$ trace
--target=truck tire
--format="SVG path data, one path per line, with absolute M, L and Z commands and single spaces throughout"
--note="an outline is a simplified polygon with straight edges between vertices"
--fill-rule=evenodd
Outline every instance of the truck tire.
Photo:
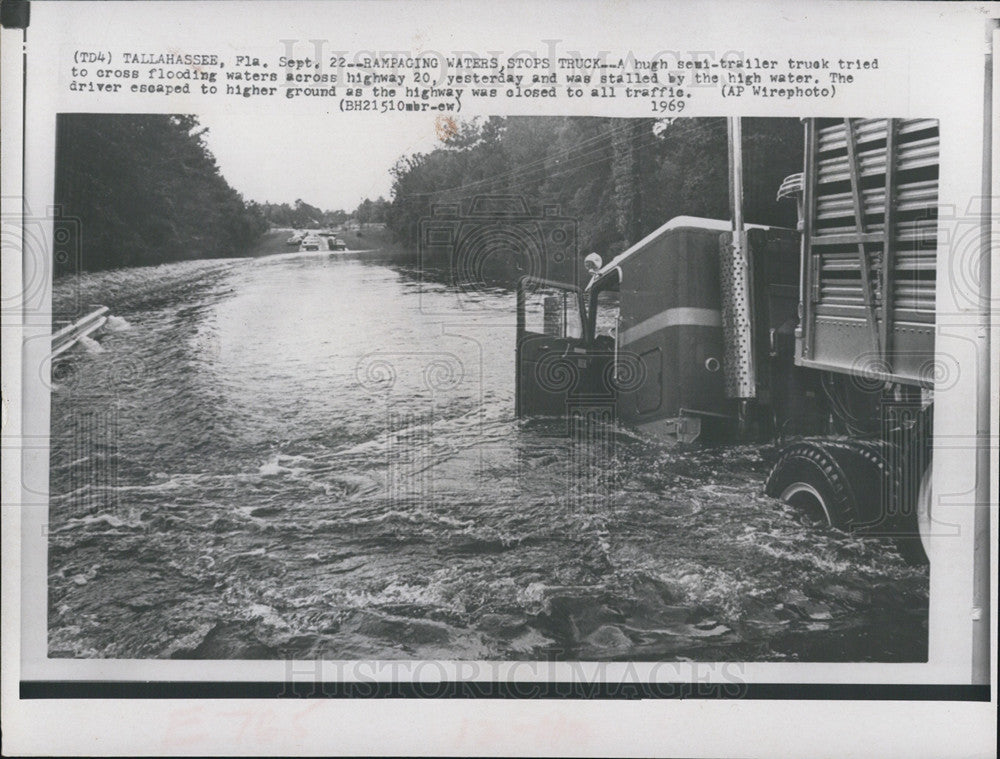
M 871 481 L 875 472 L 868 461 L 849 449 L 823 442 L 804 441 L 791 445 L 782 453 L 767 479 L 765 493 L 786 502 L 803 512 L 809 519 L 843 530 L 849 530 L 862 519 L 854 489 L 858 483 Z
M 930 538 L 932 521 L 931 516 L 932 490 L 932 469 L 929 463 L 921 476 L 913 518 L 907 522 L 913 534 L 897 537 L 895 541 L 900 554 L 906 562 L 913 565 L 930 564 L 931 545 Z
M 899 487 L 896 479 L 889 480 L 899 474 L 887 467 L 884 456 L 885 452 L 883 445 L 879 441 L 848 439 L 823 441 L 824 448 L 837 460 L 848 479 L 848 483 L 853 496 L 851 530 L 863 533 L 876 533 L 887 528 L 886 513 L 893 513 L 892 509 L 886 509 L 884 501 L 895 497 Z
M 915 566 L 929 564 L 924 541 L 926 531 L 920 521 L 921 509 L 929 514 L 930 500 L 930 466 L 918 469 L 920 457 L 915 462 L 911 456 L 913 441 L 906 441 L 902 446 L 875 440 L 848 440 L 831 444 L 851 448 L 870 462 L 869 472 L 877 472 L 876 482 L 869 478 L 865 483 L 852 483 L 858 498 L 858 521 L 854 527 L 859 533 L 891 539 L 905 562 Z
M 827 440 L 795 443 L 783 452 L 767 480 L 764 492 L 803 510 L 814 519 L 839 529 L 885 538 L 891 538 L 905 562 L 915 565 L 926 564 L 928 560 L 923 547 L 914 509 L 897 502 L 913 489 L 902 486 L 902 479 L 912 476 L 900 467 L 888 466 L 885 460 L 887 454 L 880 442 L 857 440 Z

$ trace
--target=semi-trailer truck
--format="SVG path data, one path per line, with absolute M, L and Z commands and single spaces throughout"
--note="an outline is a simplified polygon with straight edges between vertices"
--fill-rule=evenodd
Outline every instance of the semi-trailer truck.
M 618 421 L 678 442 L 776 439 L 782 446 L 765 486 L 766 492 L 837 528 L 892 538 L 908 561 L 926 562 L 918 524 L 930 505 L 931 423 L 935 374 L 941 370 L 934 353 L 939 122 L 928 119 L 812 119 L 805 119 L 804 171 L 785 179 L 775 199 L 798 204 L 798 229 L 781 229 L 721 220 L 687 217 L 674 218 L 601 266 L 586 285 L 524 276 L 518 286 L 516 406 L 519 416 L 612 414 Z

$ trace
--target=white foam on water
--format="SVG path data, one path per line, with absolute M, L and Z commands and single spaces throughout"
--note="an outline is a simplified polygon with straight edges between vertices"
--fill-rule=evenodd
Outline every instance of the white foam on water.
M 885 570 L 870 560 L 866 561 L 860 557 L 839 558 L 832 552 L 832 546 L 823 551 L 820 546 L 812 545 L 801 548 L 787 548 L 780 544 L 770 544 L 759 541 L 753 541 L 748 543 L 756 550 L 778 560 L 810 565 L 815 569 L 831 575 L 842 575 L 851 571 L 875 576 Z M 745 537 L 740 538 L 745 542 Z
M 529 613 L 538 613 L 547 609 L 548 604 L 547 599 L 549 586 L 539 580 L 531 583 L 526 587 L 516 589 L 516 598 L 519 606 Z
M 286 456 L 279 454 L 275 454 L 260 466 L 257 473 L 262 476 L 277 476 L 283 474 L 287 474 L 291 476 L 300 476 L 308 472 L 307 468 L 300 466 L 292 466 L 288 465 L 298 462 L 306 461 L 305 457 L 297 456 Z
M 283 471 L 287 471 L 287 469 L 278 464 L 277 457 L 262 464 L 259 468 L 258 473 L 263 476 L 277 476 Z
M 84 524 L 105 523 L 112 527 L 119 527 L 123 526 L 127 523 L 119 517 L 111 514 L 101 513 L 100 514 L 92 515 L 81 518 L 78 521 Z
M 95 340 L 87 336 L 83 336 L 78 339 L 78 344 L 82 346 L 87 353 L 100 353 L 104 352 L 104 348 Z
M 105 331 L 113 332 L 126 331 L 132 328 L 132 325 L 123 317 L 122 317 L 112 315 L 107 317 L 104 327 Z
M 393 581 L 380 591 L 374 592 L 361 589 L 344 591 L 341 601 L 349 608 L 364 610 L 371 610 L 375 607 L 387 605 L 412 604 L 423 607 L 432 607 L 454 611 L 463 611 L 462 605 L 448 593 L 449 586 L 447 574 L 445 572 L 445 581 L 439 578 L 432 579 L 427 585 L 413 585 L 403 582 Z M 431 620 L 421 620 L 435 625 Z
M 280 617 L 276 610 L 269 606 L 256 603 L 251 605 L 247 610 L 247 616 L 251 619 L 257 619 L 273 627 L 281 629 L 286 629 L 289 627 L 286 621 Z
M 142 526 L 140 521 L 132 515 L 127 520 L 113 514 L 101 512 L 101 513 L 67 519 L 64 523 L 54 528 L 50 528 L 50 532 L 59 533 L 71 531 L 77 528 L 87 528 L 93 525 L 104 526 L 113 531 L 122 528 L 137 528 Z

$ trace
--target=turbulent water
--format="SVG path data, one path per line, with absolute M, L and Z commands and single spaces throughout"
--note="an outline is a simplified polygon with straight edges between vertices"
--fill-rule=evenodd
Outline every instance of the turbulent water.
M 588 436 L 566 435 L 565 422 L 514 419 L 514 296 L 500 289 L 461 293 L 368 257 L 322 254 L 183 263 L 60 279 L 53 295 L 57 306 L 106 303 L 114 316 L 99 340 L 77 348 L 53 369 L 51 487 L 49 530 L 49 648 L 51 657 L 202 658 L 471 659 L 917 661 L 927 658 L 927 570 L 908 567 L 886 543 L 805 527 L 790 510 L 761 493 L 774 450 L 767 447 L 673 448 L 617 427 L 594 428 Z

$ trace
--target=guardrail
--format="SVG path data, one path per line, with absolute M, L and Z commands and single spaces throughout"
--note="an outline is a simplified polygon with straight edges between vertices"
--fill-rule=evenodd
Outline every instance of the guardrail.
M 57 357 L 77 343 L 82 338 L 88 336 L 103 327 L 107 320 L 108 307 L 101 306 L 75 322 L 64 327 L 53 333 L 51 340 L 52 358 Z

